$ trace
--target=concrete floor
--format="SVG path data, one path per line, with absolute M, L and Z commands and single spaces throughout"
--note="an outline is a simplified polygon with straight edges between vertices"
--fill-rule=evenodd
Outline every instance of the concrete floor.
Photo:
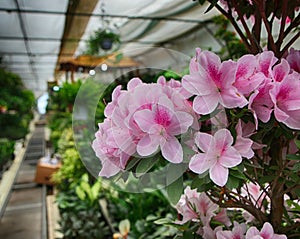
M 36 169 L 36 164 L 39 158 L 44 155 L 43 127 L 37 127 L 34 132 L 32 137 L 28 145 L 25 158 L 19 171 L 10 195 L 10 197 L 3 216 L 0 222 L 0 239 L 47 239 L 46 227 L 44 225 L 45 221 L 44 200 L 43 194 L 45 194 L 45 186 L 38 185 L 34 182 Z

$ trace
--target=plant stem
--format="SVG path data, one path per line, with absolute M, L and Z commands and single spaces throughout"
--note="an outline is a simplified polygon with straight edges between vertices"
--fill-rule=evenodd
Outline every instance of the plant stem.
M 283 139 L 282 137 L 278 139 L 274 138 L 272 143 L 271 146 L 270 154 L 271 158 L 271 165 L 277 166 L 278 168 L 276 177 L 271 184 L 270 194 L 271 204 L 271 208 L 270 215 L 271 223 L 275 231 L 277 232 L 281 226 L 282 222 L 282 219 L 284 211 L 284 197 L 283 193 L 284 189 L 283 184 L 280 183 L 279 180 L 282 176 L 283 164 L 282 150 L 283 144 Z
M 245 46 L 249 52 L 252 52 L 251 47 L 247 39 L 238 25 L 232 15 L 230 9 L 230 14 L 225 11 L 220 5 L 216 4 L 215 6 L 217 10 L 221 12 L 231 23 L 238 34 L 241 38 L 241 39 L 245 45 Z M 209 2 L 211 2 L 210 0 Z
M 257 39 L 254 39 L 254 35 L 251 33 L 245 20 L 244 17 L 241 12 L 238 6 L 237 5 L 235 0 L 232 0 L 232 2 L 234 6 L 240 20 L 246 33 L 246 34 L 250 41 L 251 45 L 250 44 L 251 52 L 251 53 L 256 54 L 259 52 L 259 47 L 257 45 Z M 230 2 L 228 0 L 228 6 L 230 6 Z

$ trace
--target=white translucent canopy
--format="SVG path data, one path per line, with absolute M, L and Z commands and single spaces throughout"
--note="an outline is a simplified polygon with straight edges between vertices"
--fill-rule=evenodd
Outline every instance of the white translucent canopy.
M 37 96 L 47 89 L 47 81 L 53 77 L 55 67 L 60 47 L 62 35 L 64 31 L 65 15 L 61 14 L 52 14 L 38 13 L 46 11 L 66 12 L 68 3 L 68 0 L 0 0 L 0 55 L 2 59 L 1 66 L 20 75 L 26 87 L 34 91 Z M 17 11 L 19 8 L 20 12 Z
M 190 56 L 193 54 L 195 47 L 210 48 L 216 49 L 221 45 L 212 37 L 213 25 L 206 22 L 219 13 L 215 10 L 204 13 L 209 5 L 201 6 L 198 1 L 188 0 L 99 0 L 93 11 L 86 14 L 88 21 L 86 27 L 79 36 L 76 47 L 72 50 L 69 57 L 83 54 L 86 49 L 86 41 L 94 31 L 101 27 L 108 26 L 116 30 L 121 36 L 121 46 L 120 50 L 142 63 L 160 61 L 167 65 L 172 66 L 176 60 L 173 55 L 161 52 L 158 48 L 154 51 L 150 50 L 144 47 L 155 47 L 170 48 Z M 37 97 L 47 89 L 47 81 L 51 81 L 58 66 L 59 54 L 65 42 L 73 39 L 63 39 L 66 23 L 68 6 L 81 2 L 82 6 L 93 0 L 0 0 L 0 48 L 1 66 L 20 75 L 24 82 L 25 86 L 34 91 Z M 81 13 L 85 14 L 84 6 L 82 9 L 77 9 L 74 15 Z M 294 46 L 299 46 L 299 40 Z M 80 31 L 74 27 L 73 31 Z

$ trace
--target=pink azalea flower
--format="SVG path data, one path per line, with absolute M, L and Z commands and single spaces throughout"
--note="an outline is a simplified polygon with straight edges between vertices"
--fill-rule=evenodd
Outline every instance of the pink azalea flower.
M 192 206 L 191 201 L 195 201 L 199 198 L 200 194 L 201 193 L 198 193 L 196 189 L 194 189 L 192 190 L 188 185 L 184 191 L 184 193 L 176 205 L 177 212 L 182 215 L 182 220 L 180 221 L 176 221 L 176 223 L 181 224 L 183 224 L 189 221 L 197 219 L 196 220 L 200 219 L 199 218 L 199 216 L 197 212 L 196 213 L 196 209 L 195 205 L 193 205 Z
M 219 231 L 216 233 L 217 237 L 217 239 L 245 239 L 246 228 L 246 224 L 242 223 L 243 224 L 239 224 L 236 222 L 234 222 L 234 226 L 232 230 L 233 231 Z
M 211 225 L 206 225 L 197 232 L 198 234 L 202 235 L 203 239 L 218 239 L 217 237 L 217 233 L 223 229 L 221 228 L 223 227 L 219 226 L 213 229 L 209 226 Z
M 242 122 L 240 119 L 236 127 L 237 136 L 236 137 L 236 141 L 234 145 L 234 148 L 239 152 L 242 157 L 245 157 L 249 159 L 253 157 L 254 156 L 254 152 L 252 149 L 253 142 L 250 138 L 246 137 L 243 137 L 244 135 L 242 127 Z
M 290 68 L 299 73 L 300 73 L 300 50 L 296 50 L 293 48 L 291 48 L 287 57 L 286 58 L 290 66 Z
M 141 110 L 136 112 L 133 117 L 135 121 L 142 131 L 146 133 L 144 137 L 140 139 L 137 145 L 137 152 L 142 156 L 148 156 L 156 152 L 160 146 L 163 157 L 169 161 L 174 163 L 178 163 L 182 162 L 183 158 L 183 152 L 182 147 L 178 140 L 175 136 L 185 133 L 192 124 L 193 122 L 193 117 L 189 114 L 185 112 L 179 111 L 175 112 L 173 106 L 172 102 L 166 97 L 161 97 L 157 105 L 152 106 L 152 109 L 147 109 Z
M 266 222 L 267 223 L 264 223 L 263 227 L 260 232 L 256 227 L 250 227 L 247 232 L 246 235 L 246 239 L 286 239 L 288 238 L 284 235 L 281 235 L 275 234 L 272 226 L 270 223 Z
M 105 107 L 105 116 L 107 117 L 103 123 L 99 124 L 99 129 L 95 136 L 93 143 L 93 148 L 97 156 L 100 160 L 102 164 L 102 168 L 99 174 L 101 176 L 110 177 L 125 169 L 127 163 L 131 156 L 138 152 L 142 156 L 147 156 L 155 152 L 159 147 L 164 157 L 171 162 L 178 163 L 183 160 L 183 150 L 176 136 L 187 132 L 188 128 L 193 124 L 195 129 L 199 129 L 198 119 L 197 115 L 193 112 L 190 104 L 178 91 L 176 82 L 172 82 L 167 84 L 145 84 L 138 78 L 134 78 L 127 83 L 127 90 L 121 90 L 121 87 L 117 87 L 112 94 L 112 101 Z
M 265 80 L 263 84 L 259 86 L 259 87 L 251 96 L 250 95 L 248 108 L 252 111 L 255 119 L 256 127 L 257 129 L 258 123 L 258 119 L 265 123 L 269 121 L 273 110 L 274 103 L 273 103 L 271 98 L 269 92 L 274 86 L 274 85 L 269 78 L 268 80 Z
M 227 214 L 227 210 L 224 208 L 222 208 L 218 214 L 214 217 L 214 221 L 215 220 L 222 223 L 223 224 L 227 227 L 231 226 L 232 225 L 231 221 L 228 216 Z
M 207 51 L 201 51 L 196 58 L 198 64 L 197 68 L 193 66 L 193 70 L 191 70 L 190 75 L 185 75 L 182 80 L 182 85 L 187 91 L 196 96 L 193 103 L 193 108 L 196 113 L 201 114 L 208 114 L 213 112 L 217 107 L 219 103 L 226 108 L 243 107 L 248 103 L 244 96 L 243 97 L 233 85 L 235 79 L 236 63 L 232 61 L 221 62 L 220 58 L 214 53 Z M 199 69 L 196 72 L 195 69 Z M 193 63 L 194 59 L 192 59 Z
M 288 62 L 284 59 L 282 59 L 280 63 L 274 66 L 272 73 L 272 78 L 277 82 L 281 82 L 290 72 L 290 66 Z
M 176 206 L 177 211 L 183 216 L 182 220 L 175 223 L 182 224 L 192 220 L 195 221 L 201 221 L 202 226 L 203 225 L 208 225 L 212 217 L 216 215 L 215 212 L 219 209 L 218 205 L 212 202 L 205 193 L 199 193 L 196 189 L 190 190 L 192 189 L 188 186 L 184 191 L 184 192 Z
M 172 79 L 168 81 L 167 82 L 164 76 L 160 76 L 157 81 L 157 83 L 163 86 L 167 86 L 171 88 L 172 88 L 172 92 L 173 94 L 174 90 L 180 94 L 186 99 L 190 98 L 192 95 L 182 87 L 182 85 L 180 81 Z
M 271 51 L 264 51 L 256 56 L 258 61 L 258 67 L 257 72 L 261 72 L 268 78 L 270 78 L 272 74 L 272 69 L 273 65 L 277 62 L 278 59 L 275 57 L 273 52 Z
M 224 186 L 228 179 L 229 168 L 236 166 L 242 162 L 242 158 L 239 152 L 232 146 L 233 138 L 229 130 L 225 129 L 220 129 L 213 136 L 209 134 L 200 132 L 196 133 L 195 142 L 198 147 L 203 153 L 198 153 L 192 157 L 188 167 L 195 173 L 201 174 L 208 170 L 209 170 L 209 175 L 213 182 L 219 186 Z
M 276 84 L 274 88 L 270 90 L 271 99 L 274 105 L 274 114 L 276 119 L 280 122 L 282 122 L 290 128 L 300 130 L 300 96 L 299 91 L 300 93 L 300 73 L 294 72 L 287 76 L 284 80 L 277 84 Z
M 237 63 L 237 69 L 235 75 L 236 79 L 233 85 L 237 88 L 240 93 L 246 96 L 247 96 L 257 88 L 264 80 L 264 75 L 260 72 L 256 72 L 257 66 L 258 68 L 258 63 L 256 57 L 253 55 L 248 54 L 250 55 L 245 55 L 240 58 Z
M 101 160 L 102 166 L 99 176 L 110 177 L 116 174 L 121 170 L 124 169 L 126 164 L 130 157 L 131 153 L 135 151 L 135 146 L 130 139 L 132 137 L 125 136 L 126 140 L 122 142 L 122 145 L 118 145 L 118 142 L 114 139 L 116 139 L 111 132 L 116 130 L 110 127 L 112 123 L 110 120 L 106 119 L 103 123 L 99 124 L 99 131 L 95 133 L 96 138 L 93 142 L 92 147 L 95 152 L 97 157 Z M 123 152 L 121 149 L 122 147 L 126 149 Z M 132 152 L 126 153 L 127 150 Z M 127 132 L 122 132 L 125 133 Z M 125 137 L 120 137 L 123 138 Z

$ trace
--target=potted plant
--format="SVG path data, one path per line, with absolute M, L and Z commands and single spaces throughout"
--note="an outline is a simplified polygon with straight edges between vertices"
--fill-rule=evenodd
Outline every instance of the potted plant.
M 119 49 L 120 45 L 120 36 L 116 33 L 110 29 L 103 29 L 99 28 L 99 29 L 95 31 L 93 35 L 87 40 L 87 49 L 86 54 L 91 55 L 95 55 L 99 56 L 109 54 L 107 53 L 113 52 Z

